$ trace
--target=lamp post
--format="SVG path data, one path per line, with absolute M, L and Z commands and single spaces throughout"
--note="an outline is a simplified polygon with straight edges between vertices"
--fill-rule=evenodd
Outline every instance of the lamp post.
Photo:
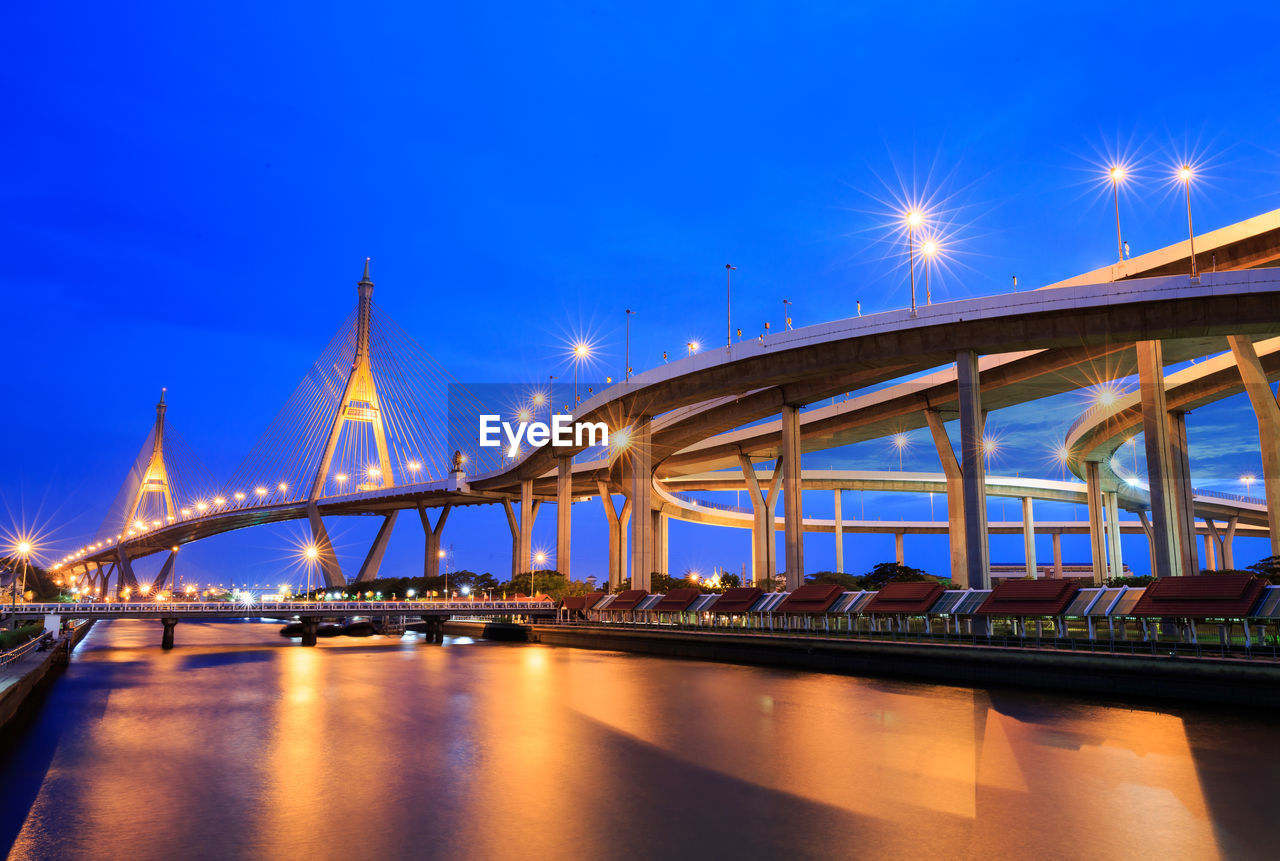
M 626 328 L 625 351 L 624 361 L 626 365 L 624 379 L 629 380 L 632 370 L 629 359 L 629 333 L 631 316 L 636 313 L 630 309 L 626 309 Z
M 725 264 L 726 276 L 726 346 L 731 348 L 731 335 L 732 331 L 731 326 L 731 272 L 737 269 L 730 264 Z
M 938 253 L 938 243 L 933 239 L 927 239 L 922 246 L 922 253 L 924 257 L 926 295 L 926 305 L 931 305 L 931 294 L 929 273 L 931 260 Z
M 28 558 L 32 550 L 32 546 L 28 540 L 20 540 L 16 546 L 17 552 L 22 561 L 22 570 L 21 589 L 25 593 L 25 582 Z M 18 589 L 18 583 L 16 577 L 12 585 L 12 603 L 16 608 Z
M 792 327 L 791 322 L 791 318 L 789 314 L 789 306 L 793 303 L 789 300 L 784 298 L 782 301 L 784 308 L 784 331 L 790 330 Z
M 590 354 L 590 345 L 580 340 L 573 348 L 574 378 L 574 394 L 575 400 L 574 407 L 576 412 L 577 406 L 580 401 L 578 389 L 579 368 L 581 364 Z
M 914 231 L 924 223 L 924 214 L 919 210 L 913 209 L 907 213 L 905 220 L 908 228 L 909 246 L 909 262 L 911 310 L 914 315 L 916 311 L 915 285 L 914 278 Z
M 1122 239 L 1118 201 L 1118 186 L 1126 178 L 1127 170 L 1123 165 L 1112 165 L 1107 175 L 1113 187 L 1113 196 L 1116 220 L 1118 261 L 1123 262 L 1124 258 L 1124 244 Z
M 1190 277 L 1197 278 L 1197 272 L 1196 259 L 1194 245 L 1194 236 L 1190 203 L 1190 185 L 1195 173 L 1189 164 L 1183 164 L 1177 172 L 1177 179 L 1183 183 L 1184 187 L 1189 234 L 1190 254 Z
M 1246 496 L 1249 496 L 1251 490 L 1251 486 L 1254 481 L 1256 481 L 1256 477 L 1252 474 L 1242 475 L 1240 480 L 1245 484 L 1246 492 Z

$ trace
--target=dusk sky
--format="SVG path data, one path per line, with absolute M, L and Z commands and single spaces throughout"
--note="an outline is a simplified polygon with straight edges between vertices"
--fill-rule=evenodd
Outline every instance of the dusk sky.
M 1104 167 L 1120 157 L 1133 173 L 1121 196 L 1122 229 L 1135 255 L 1186 239 L 1186 212 L 1172 169 L 1187 160 L 1198 168 L 1191 202 L 1198 233 L 1280 207 L 1280 90 L 1275 43 L 1280 6 L 1242 3 L 1230 17 L 1179 4 L 1073 4 L 1071 14 L 1030 4 L 764 4 L 271 4 L 226 4 L 18 4 L 9 10 L 10 36 L 1 64 L 9 110 L 0 234 L 10 315 L 9 409 L 0 436 L 11 460 L 0 476 L 9 529 L 36 524 L 64 551 L 93 535 L 149 431 L 160 387 L 168 387 L 169 419 L 216 477 L 230 476 L 354 307 L 364 257 L 373 257 L 374 300 L 459 381 L 528 383 L 571 372 L 568 345 L 578 336 L 596 344 L 595 378 L 623 375 L 624 309 L 632 308 L 631 361 L 637 372 L 683 354 L 687 341 L 717 342 L 724 334 L 724 264 L 734 264 L 733 322 L 749 337 L 781 324 L 784 297 L 797 327 L 908 304 L 906 248 L 895 228 L 905 201 L 922 200 L 941 226 L 947 257 L 932 286 L 937 301 L 1036 287 L 1114 262 L 1116 224 Z M 189 580 L 273 583 L 298 577 L 292 549 L 305 529 L 299 522 L 222 536 L 184 550 L 179 563 Z M 1249 403 L 1238 397 L 1196 412 L 1189 421 L 1195 485 L 1240 493 L 1239 475 L 1261 469 Z M 1086 402 L 1077 394 L 990 416 L 1004 446 L 991 471 L 1058 477 L 1046 453 Z M 444 536 L 455 567 L 507 576 L 511 541 L 500 507 L 455 511 Z M 670 570 L 750 564 L 750 532 L 672 523 Z M 598 501 L 576 505 L 574 576 L 605 575 L 606 518 Z M 807 457 L 805 466 L 897 469 L 898 456 L 885 441 Z M 421 573 L 422 531 L 411 513 L 399 519 L 383 575 Z M 845 516 L 927 517 L 927 501 L 849 495 Z M 377 523 L 330 522 L 347 575 L 353 576 Z M 851 574 L 893 556 L 891 537 L 846 538 Z M 945 574 L 945 538 L 907 539 L 907 563 Z M 833 567 L 832 537 L 811 535 L 805 549 L 810 572 Z M 927 433 L 914 433 L 906 469 L 938 469 Z M 1020 561 L 1020 539 L 993 539 L 993 561 Z M 549 506 L 535 528 L 535 544 L 554 547 L 555 516 Z M 1239 539 L 1239 566 L 1266 554 L 1262 539 Z M 1126 560 L 1147 573 L 1145 540 L 1126 539 Z M 806 514 L 830 516 L 830 493 L 805 497 Z M 1087 537 L 1066 539 L 1068 561 L 1087 561 Z M 1045 505 L 1039 518 L 1084 518 L 1074 507 Z

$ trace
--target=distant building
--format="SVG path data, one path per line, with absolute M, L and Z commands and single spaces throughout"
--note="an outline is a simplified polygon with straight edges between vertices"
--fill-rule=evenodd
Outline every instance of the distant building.
M 1026 576 L 1026 567 L 1024 563 L 992 563 L 990 567 L 992 581 L 1006 579 L 1018 579 Z M 1062 563 L 1062 578 L 1093 580 L 1093 567 L 1091 563 Z M 1046 578 L 1054 576 L 1054 567 L 1053 562 L 1037 564 L 1037 577 Z M 1133 576 L 1133 572 L 1126 563 L 1123 570 L 1125 576 Z

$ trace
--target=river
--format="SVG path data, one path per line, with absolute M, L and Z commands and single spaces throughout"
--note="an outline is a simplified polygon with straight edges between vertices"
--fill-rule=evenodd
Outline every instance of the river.
M 115 621 L 96 625 L 39 705 L 33 719 L 0 746 L 0 836 L 13 859 L 369 859 L 842 858 L 1275 857 L 1273 810 L 1280 787 L 1280 723 L 1275 716 L 1102 704 L 1021 691 L 982 690 L 458 638 L 427 646 L 420 637 L 323 640 L 312 650 L 284 641 L 268 623 L 181 623 L 174 651 L 161 652 L 156 622 Z

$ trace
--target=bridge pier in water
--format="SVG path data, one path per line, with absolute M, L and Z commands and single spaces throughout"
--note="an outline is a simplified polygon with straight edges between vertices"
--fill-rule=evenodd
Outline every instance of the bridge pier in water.
M 302 628 L 301 645 L 305 647 L 314 647 L 317 643 L 317 635 L 319 620 L 314 617 L 302 617 L 300 621 Z
M 162 650 L 171 650 L 174 646 L 174 637 L 175 629 L 179 619 L 172 617 L 161 618 L 163 627 L 162 640 Z

